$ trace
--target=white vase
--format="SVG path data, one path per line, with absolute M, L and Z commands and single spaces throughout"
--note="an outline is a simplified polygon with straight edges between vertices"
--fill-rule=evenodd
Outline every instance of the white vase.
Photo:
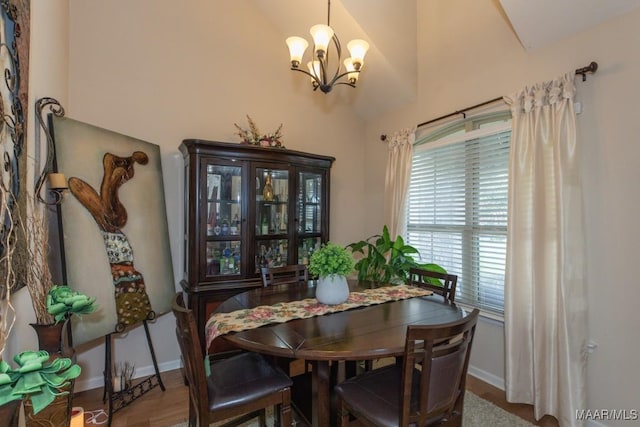
M 331 305 L 340 304 L 348 300 L 349 294 L 349 289 L 346 277 L 334 274 L 329 276 L 321 277 L 317 280 L 316 291 L 316 299 L 321 303 Z

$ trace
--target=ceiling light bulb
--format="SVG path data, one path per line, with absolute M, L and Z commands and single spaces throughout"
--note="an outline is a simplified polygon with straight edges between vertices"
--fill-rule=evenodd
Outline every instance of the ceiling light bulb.
M 346 58 L 343 62 L 348 73 L 348 77 L 349 81 L 353 84 L 356 84 L 358 79 L 359 73 L 358 71 L 357 73 L 353 64 L 352 58 Z
M 302 60 L 305 51 L 308 46 L 308 41 L 300 37 L 294 36 L 286 39 L 286 42 L 289 48 L 292 68 L 298 68 Z
M 309 61 L 307 64 L 308 70 L 309 68 L 309 72 L 319 80 L 323 80 L 321 78 L 321 65 L 319 60 L 315 60 L 313 61 Z M 314 80 L 313 77 L 312 80 Z
M 351 41 L 346 45 L 350 53 L 355 69 L 359 70 L 363 63 L 364 57 L 369 48 L 369 44 L 365 41 L 360 39 L 356 39 Z
M 318 58 L 323 58 L 328 48 L 329 43 L 334 33 L 333 29 L 327 25 L 319 24 L 312 27 L 311 26 L 310 33 L 313 38 L 315 46 L 315 53 Z

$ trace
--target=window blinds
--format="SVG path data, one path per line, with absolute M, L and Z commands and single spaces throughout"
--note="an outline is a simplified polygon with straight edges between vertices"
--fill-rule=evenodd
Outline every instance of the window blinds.
M 449 273 L 458 275 L 456 302 L 466 303 L 499 315 L 503 315 L 504 299 L 504 275 L 506 248 L 507 200 L 509 145 L 511 132 L 510 123 L 465 133 L 415 147 L 409 191 L 407 215 L 407 242 L 418 249 L 424 262 L 434 262 L 444 267 Z

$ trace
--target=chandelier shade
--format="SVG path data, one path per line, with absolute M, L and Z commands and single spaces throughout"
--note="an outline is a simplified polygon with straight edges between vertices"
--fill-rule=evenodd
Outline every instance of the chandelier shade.
M 290 52 L 292 67 L 298 67 L 300 64 L 305 51 L 308 46 L 308 42 L 304 39 L 296 36 L 293 36 L 286 39 L 286 42 L 289 48 Z
M 329 93 L 335 85 L 342 84 L 355 87 L 369 46 L 366 41 L 359 39 L 352 40 L 346 45 L 351 56 L 343 61 L 344 69 L 341 65 L 341 46 L 338 38 L 330 26 L 330 0 L 328 0 L 327 17 L 327 24 L 318 24 L 311 27 L 310 32 L 313 41 L 312 58 L 307 64 L 308 71 L 300 67 L 304 54 L 309 44 L 304 38 L 296 36 L 285 39 L 290 53 L 291 70 L 301 72 L 308 75 L 311 79 L 313 90 L 319 89 L 324 93 Z M 332 41 L 335 52 L 335 71 L 331 71 L 329 48 Z

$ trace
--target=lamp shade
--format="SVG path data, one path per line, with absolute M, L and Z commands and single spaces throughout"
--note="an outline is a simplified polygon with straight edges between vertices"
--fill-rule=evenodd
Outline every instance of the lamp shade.
M 358 70 L 363 63 L 364 57 L 369 48 L 369 44 L 365 41 L 360 39 L 354 39 L 347 44 L 347 47 L 350 53 L 355 69 Z
M 309 72 L 312 76 L 312 82 L 315 82 L 314 76 L 319 80 L 317 81 L 322 81 L 321 70 L 321 65 L 319 60 L 316 60 L 312 61 L 308 61 L 307 65 Z
M 317 57 L 323 57 L 328 48 L 329 43 L 334 33 L 333 29 L 327 25 L 319 24 L 312 27 L 311 26 L 310 33 L 314 41 L 316 53 Z
M 305 51 L 308 46 L 308 41 L 300 37 L 294 36 L 286 39 L 286 42 L 289 48 L 290 54 L 291 63 L 294 68 L 297 68 L 301 62 Z
M 48 176 L 49 183 L 49 187 L 52 189 L 67 189 L 68 187 L 66 179 L 63 173 L 49 173 Z
M 359 72 L 356 72 L 355 68 L 353 64 L 352 58 L 346 58 L 343 62 L 346 70 L 348 73 L 348 79 L 351 83 L 355 84 L 358 80 Z

